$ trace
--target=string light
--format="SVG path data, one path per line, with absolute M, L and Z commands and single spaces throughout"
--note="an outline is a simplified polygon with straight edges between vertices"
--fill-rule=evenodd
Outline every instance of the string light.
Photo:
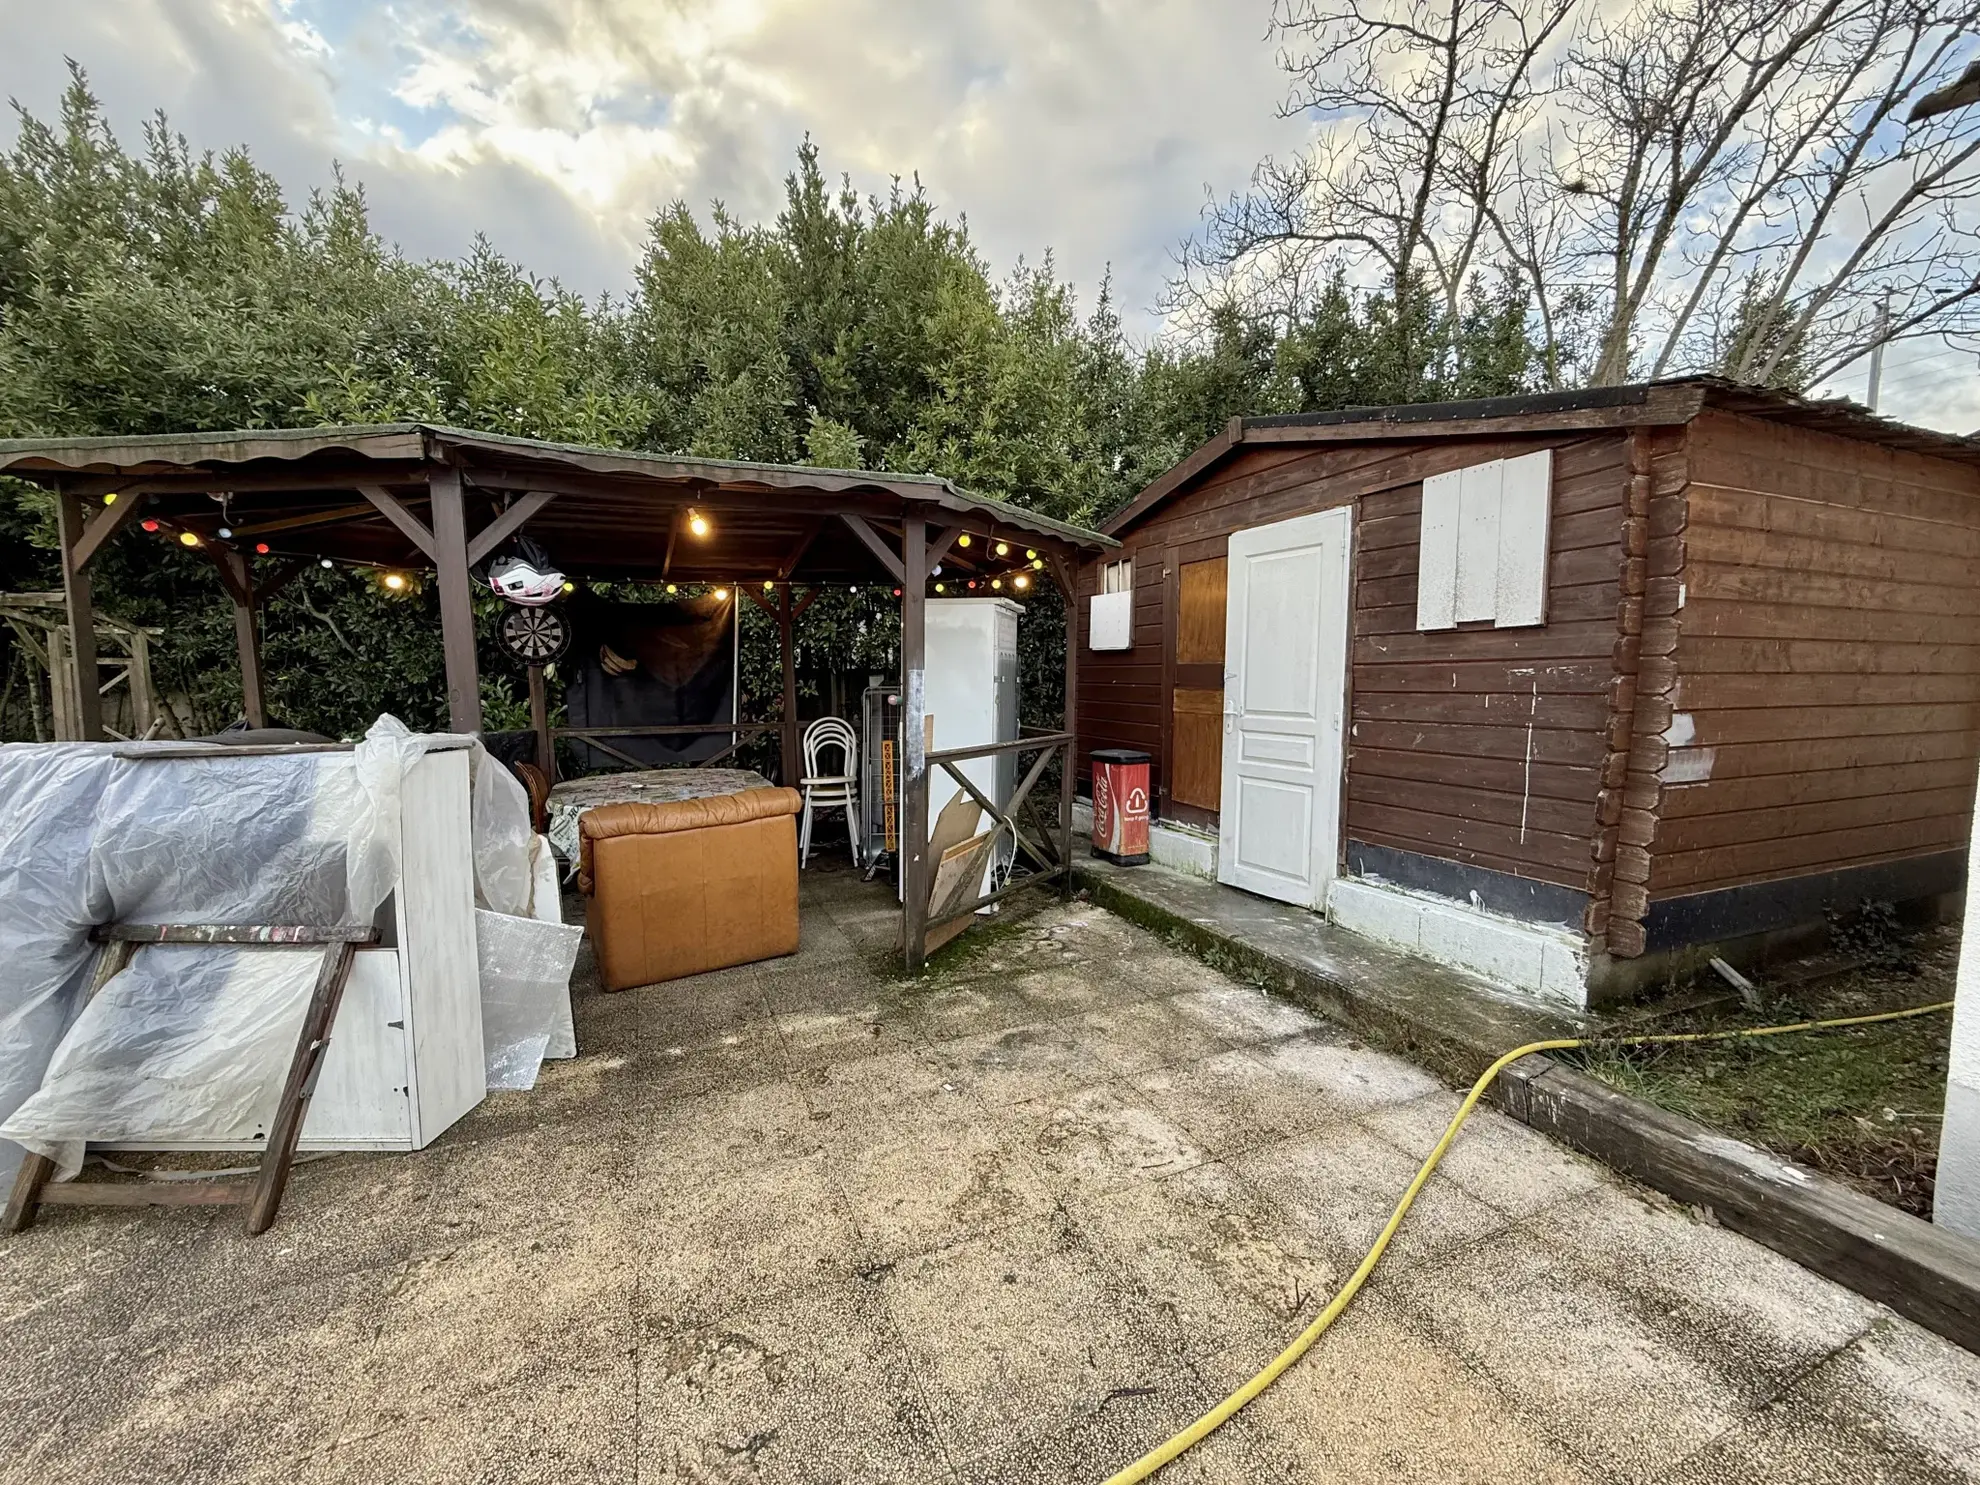
M 691 508 L 688 514 L 688 523 L 691 533 L 697 537 L 706 537 L 710 529 L 709 522 L 699 511 Z
M 1008 543 L 999 540 L 995 545 L 995 554 L 1000 557 L 1008 555 L 1009 551 Z
M 141 529 L 149 533 L 156 533 L 160 528 L 160 522 L 156 519 L 152 518 L 148 518 L 140 522 Z
M 1027 549 L 1026 554 L 1026 559 L 1035 561 L 1038 557 L 1038 552 L 1034 549 Z
M 676 584 L 668 583 L 665 590 L 667 594 L 672 595 L 677 594 L 678 588 Z
M 232 529 L 226 526 L 222 526 L 217 529 L 217 535 L 219 539 L 225 540 L 230 539 L 233 535 Z
M 992 579 L 991 586 L 993 590 L 1001 591 L 1003 584 L 1002 577 Z
M 383 585 L 389 590 L 396 592 L 403 591 L 407 585 L 407 580 L 404 575 L 396 572 L 392 572 L 384 575 L 382 579 Z
M 332 559 L 326 558 L 320 559 L 320 566 L 326 570 L 333 568 L 334 564 Z
M 714 596 L 720 601 L 726 601 L 729 597 L 729 590 L 725 587 L 719 587 L 714 591 Z
M 257 554 L 266 555 L 271 551 L 270 547 L 266 542 L 256 543 L 254 549 Z
M 1027 589 L 1030 581 L 1028 574 L 1020 572 L 1013 580 L 1013 586 L 1020 591 Z
M 576 583 L 567 580 L 562 586 L 562 590 L 567 593 L 576 592 Z
M 958 541 L 958 545 L 963 548 L 968 548 L 971 544 L 972 537 L 966 532 L 959 536 Z
M 194 532 L 184 531 L 179 534 L 179 540 L 181 544 L 189 548 L 195 548 L 201 545 L 200 539 Z
M 770 580 L 766 580 L 763 584 L 763 591 L 767 593 L 774 591 L 774 581 Z
M 939 582 L 934 585 L 934 590 L 937 594 L 941 594 L 945 592 L 945 585 Z
M 106 493 L 103 497 L 103 503 L 106 507 L 114 504 L 118 497 L 118 492 L 113 491 Z
M 1037 570 L 1042 570 L 1045 564 L 1041 558 L 1033 558 L 1031 564 L 1032 567 Z

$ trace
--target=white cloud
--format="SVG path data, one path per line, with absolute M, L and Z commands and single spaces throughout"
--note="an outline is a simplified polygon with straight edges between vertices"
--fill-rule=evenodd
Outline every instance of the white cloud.
M 849 170 L 862 191 L 918 174 L 943 209 L 962 214 L 995 270 L 1051 249 L 1088 304 L 1110 265 L 1128 322 L 1145 332 L 1175 243 L 1195 226 L 1207 187 L 1221 194 L 1241 185 L 1258 157 L 1298 145 L 1308 126 L 1275 117 L 1284 86 L 1264 34 L 1268 0 L 1006 0 L 967 6 L 909 0 L 137 0 L 0 0 L 0 90 L 46 118 L 58 106 L 65 54 L 81 62 L 128 143 L 155 108 L 203 149 L 245 143 L 297 198 L 328 179 L 333 158 L 365 185 L 379 229 L 417 255 L 458 255 L 479 231 L 531 268 L 589 292 L 625 288 L 650 216 L 679 196 L 701 210 L 718 197 L 745 220 L 774 215 L 798 142 L 809 132 L 831 171 Z M 1886 411 L 1962 431 L 1980 425 L 1980 377 L 1930 345 L 1894 350 L 1886 370 Z M 1831 389 L 1862 397 L 1862 368 L 1849 369 Z
M 1281 85 L 1264 34 L 1265 0 L 1010 0 L 971 8 L 896 0 L 412 0 L 354 5 L 341 0 L 217 0 L 199 8 L 170 0 L 88 0 L 58 8 L 33 0 L 0 0 L 0 20 L 12 43 L 0 60 L 0 87 L 42 115 L 53 111 L 66 53 L 84 64 L 122 132 L 159 106 L 202 148 L 244 143 L 296 193 L 326 179 L 333 156 L 366 185 L 379 228 L 417 254 L 457 254 L 479 230 L 532 267 L 589 291 L 623 288 L 650 215 L 682 196 L 699 210 L 718 197 L 746 219 L 775 213 L 796 146 L 808 131 L 831 171 L 849 170 L 863 191 L 918 174 L 943 209 L 963 214 L 994 267 L 1050 249 L 1089 302 L 1109 264 L 1130 317 L 1154 303 L 1174 244 L 1194 226 L 1206 187 L 1228 190 L 1263 152 L 1292 143 L 1300 131 L 1273 114 Z

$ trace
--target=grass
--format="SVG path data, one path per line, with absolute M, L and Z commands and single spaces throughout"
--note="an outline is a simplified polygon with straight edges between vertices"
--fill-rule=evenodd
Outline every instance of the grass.
M 1875 1026 L 1753 1040 L 1628 1049 L 1596 1048 L 1568 1059 L 1608 1085 L 1809 1166 L 1915 1215 L 1929 1217 L 1947 1068 L 1950 1015 L 1937 1015 Z M 1902 942 L 1868 944 L 1840 935 L 1865 963 L 1843 972 L 1802 979 L 1815 964 L 1781 965 L 1760 982 L 1763 1007 L 1750 1012 L 1734 1000 L 1684 1009 L 1676 996 L 1668 1012 L 1653 1005 L 1640 1028 L 1645 1032 L 1710 1031 L 1879 1012 L 1950 999 L 1958 953 L 1958 929 L 1946 925 Z

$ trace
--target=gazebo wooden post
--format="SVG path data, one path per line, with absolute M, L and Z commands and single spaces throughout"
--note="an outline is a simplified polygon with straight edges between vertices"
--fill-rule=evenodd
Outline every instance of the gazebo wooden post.
M 463 492 L 459 470 L 450 467 L 436 470 L 428 478 L 435 563 L 437 570 L 450 730 L 456 733 L 478 734 L 482 727 L 477 654 Z
M 527 684 L 531 726 L 536 738 L 536 763 L 554 785 L 555 781 L 554 743 L 550 730 L 546 679 L 543 666 L 532 664 L 527 667 Z
M 86 568 L 87 555 L 78 556 L 77 547 L 83 535 L 85 518 L 82 497 L 64 488 L 57 497 L 58 536 L 64 585 L 65 608 L 71 644 L 71 670 L 75 680 L 71 713 L 79 740 L 96 741 L 104 739 L 91 585 Z
M 918 974 L 925 960 L 930 881 L 928 854 L 929 781 L 927 776 L 925 722 L 925 623 L 927 571 L 927 525 L 922 517 L 909 515 L 903 520 L 901 639 L 902 814 L 899 832 L 903 882 L 903 939 L 907 971 Z
M 235 605 L 235 632 L 240 662 L 244 715 L 249 728 L 260 729 L 267 726 L 264 676 L 259 648 L 258 617 L 255 606 L 237 601 Z
M 780 735 L 781 753 L 781 783 L 786 787 L 796 787 L 800 777 L 794 635 L 793 590 L 787 581 L 779 588 L 779 603 L 776 613 L 780 639 L 782 674 L 782 702 Z
M 1060 822 L 1063 861 L 1067 869 L 1061 881 L 1062 896 L 1070 898 L 1076 888 L 1072 869 L 1073 807 L 1079 746 L 1078 739 L 1078 553 L 1072 551 L 1052 559 L 1051 566 L 1065 601 L 1065 637 L 1063 731 L 1074 735 L 1074 740 L 1066 746 L 1060 789 Z
M 229 549 L 216 549 L 214 555 L 222 569 L 234 608 L 234 624 L 241 678 L 244 715 L 249 728 L 260 729 L 268 725 L 265 701 L 265 679 L 260 650 L 258 597 L 253 586 L 253 575 L 247 559 Z

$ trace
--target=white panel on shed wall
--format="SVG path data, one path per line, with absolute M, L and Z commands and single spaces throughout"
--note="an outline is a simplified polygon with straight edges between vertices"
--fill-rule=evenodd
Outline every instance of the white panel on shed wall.
M 1461 470 L 1459 505 L 1455 618 L 1458 622 L 1493 619 L 1497 600 L 1501 486 L 1504 461 L 1493 461 Z
M 1551 449 L 1503 461 L 1497 556 L 1495 622 L 1500 627 L 1535 625 L 1545 623 L 1551 494 Z
M 1131 649 L 1134 596 L 1131 590 L 1092 595 L 1090 602 L 1089 648 L 1096 651 Z
M 1454 471 L 1430 476 L 1423 481 L 1420 539 L 1418 609 L 1416 626 L 1420 631 L 1454 627 L 1458 558 L 1459 503 L 1461 472 Z

